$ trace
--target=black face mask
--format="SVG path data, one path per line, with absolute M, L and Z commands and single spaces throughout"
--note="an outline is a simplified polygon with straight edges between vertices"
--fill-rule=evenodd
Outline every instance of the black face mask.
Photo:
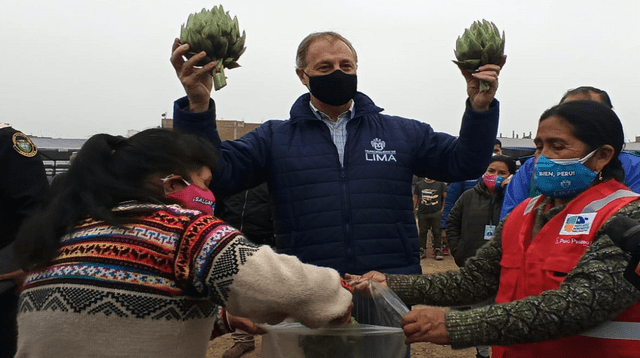
M 339 69 L 329 74 L 317 76 L 309 76 L 309 80 L 310 92 L 319 100 L 327 104 L 335 106 L 340 106 L 346 104 L 355 97 L 357 89 L 357 74 L 348 74 Z

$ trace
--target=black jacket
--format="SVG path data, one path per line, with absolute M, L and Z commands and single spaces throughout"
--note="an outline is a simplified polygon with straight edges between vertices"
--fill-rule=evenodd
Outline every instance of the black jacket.
M 230 196 L 226 197 L 216 204 L 216 209 L 220 209 L 219 213 L 216 213 L 220 218 L 243 233 L 246 238 L 255 243 L 260 244 L 274 245 L 275 243 L 270 194 L 268 189 L 267 182 L 263 184 Z
M 16 235 L 20 225 L 27 217 L 37 210 L 48 194 L 49 186 L 42 160 L 35 147 L 26 135 L 10 127 L 0 128 L 0 171 L 2 175 L 2 180 L 0 186 L 0 249 L 14 241 Z

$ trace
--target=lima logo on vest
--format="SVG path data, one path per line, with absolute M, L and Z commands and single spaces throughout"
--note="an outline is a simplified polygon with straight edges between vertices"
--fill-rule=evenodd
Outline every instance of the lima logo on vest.
M 384 162 L 388 162 L 392 161 L 397 162 L 396 157 L 395 159 L 396 151 L 394 150 L 384 150 L 386 144 L 382 139 L 376 138 L 371 141 L 371 144 L 374 150 L 365 150 L 365 160 L 369 161 Z

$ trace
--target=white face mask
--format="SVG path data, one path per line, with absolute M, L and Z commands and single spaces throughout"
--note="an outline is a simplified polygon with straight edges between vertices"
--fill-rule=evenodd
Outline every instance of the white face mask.
M 591 152 L 586 155 L 585 157 L 581 158 L 556 159 L 552 159 L 548 158 L 548 159 L 557 164 L 564 165 L 574 164 L 579 163 L 583 164 L 594 155 L 594 153 L 600 148 L 597 148 Z

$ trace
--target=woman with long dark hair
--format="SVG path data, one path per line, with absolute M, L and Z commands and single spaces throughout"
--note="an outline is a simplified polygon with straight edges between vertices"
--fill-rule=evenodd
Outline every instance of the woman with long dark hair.
M 232 331 L 233 327 L 258 330 L 256 326 L 226 314 L 224 307 L 232 314 L 258 322 L 277 323 L 289 316 L 312 328 L 350 317 L 351 293 L 342 287 L 339 275 L 335 270 L 303 264 L 294 257 L 276 254 L 267 246 L 257 246 L 244 239 L 241 233 L 212 215 L 215 199 L 208 187 L 218 164 L 216 152 L 209 142 L 197 136 L 159 129 L 150 129 L 128 138 L 102 134 L 91 137 L 83 146 L 49 205 L 25 223 L 18 236 L 18 251 L 24 268 L 29 272 L 20 297 L 18 323 L 19 329 L 17 357 L 204 357 L 210 336 Z

